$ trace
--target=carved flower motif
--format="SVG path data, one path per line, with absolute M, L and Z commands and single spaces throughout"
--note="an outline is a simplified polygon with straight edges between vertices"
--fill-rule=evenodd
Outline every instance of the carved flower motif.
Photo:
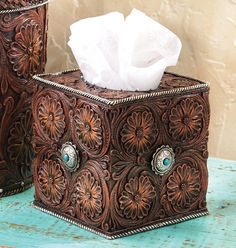
M 168 199 L 171 203 L 172 205 L 176 205 L 179 207 L 184 208 L 188 207 L 191 203 L 195 201 L 198 196 L 200 192 L 201 185 L 200 178 L 200 172 L 194 168 L 192 168 L 188 165 L 184 164 L 183 165 L 178 167 L 177 170 L 172 173 L 169 178 L 167 184 L 167 193 Z
M 56 141 L 58 141 L 63 134 L 64 133 L 65 125 L 65 118 L 62 107 L 60 102 L 55 99 L 53 99 L 49 96 L 47 96 L 42 98 L 38 108 L 38 117 L 42 128 L 50 138 Z
M 179 140 L 183 141 L 187 141 L 192 139 L 198 135 L 201 131 L 202 127 L 203 109 L 203 106 L 201 105 L 197 102 L 188 98 L 184 100 L 183 100 L 175 107 L 171 110 L 170 119 L 169 130 L 173 138 Z
M 65 192 L 66 186 L 66 180 L 64 177 L 63 172 L 61 169 L 60 164 L 59 164 L 54 161 L 45 159 L 42 163 L 39 169 L 38 176 L 38 180 L 41 191 L 44 195 L 48 201 L 54 205 L 58 205 L 61 201 Z
M 11 42 L 11 47 L 8 54 L 10 61 L 13 65 L 13 70 L 16 71 L 18 76 L 22 76 L 26 79 L 33 75 L 37 72 L 40 65 L 40 59 L 41 53 L 43 46 L 42 37 L 42 33 L 38 25 L 32 25 L 28 24 L 21 27 L 19 32 L 15 35 L 15 42 Z
M 85 105 L 81 108 L 76 109 L 76 112 L 74 118 L 75 122 L 76 130 L 79 136 L 80 141 L 87 147 L 93 150 L 99 148 L 102 144 L 102 133 L 101 120 L 98 114 L 88 105 Z
M 34 154 L 32 147 L 31 141 L 32 139 L 32 120 L 31 111 L 27 110 L 13 125 L 10 130 L 10 136 L 8 140 L 8 149 L 9 155 L 11 160 L 17 164 L 23 164 L 21 165 L 31 166 L 31 164 Z
M 128 183 L 126 183 L 125 188 L 125 189 L 122 193 L 121 197 L 119 199 L 120 207 L 123 211 L 124 215 L 128 218 L 133 220 L 139 218 L 137 219 L 141 219 L 147 216 L 151 207 L 152 201 L 152 200 L 156 195 L 155 189 L 147 176 L 142 176 L 140 177 L 135 177 L 130 179 Z
M 75 188 L 75 192 L 72 197 L 75 199 L 77 205 L 80 209 L 87 217 L 92 218 L 98 216 L 102 211 L 102 191 L 101 187 L 98 182 L 91 174 L 90 172 L 86 171 L 85 171 L 82 176 L 78 177 L 77 181 L 74 187 Z
M 154 124 L 154 120 L 153 116 L 151 112 L 143 111 L 145 112 L 133 112 L 128 118 L 126 123 L 125 123 L 121 132 L 121 140 L 124 145 L 125 149 L 130 153 L 143 153 L 148 151 L 156 137 L 157 130 Z

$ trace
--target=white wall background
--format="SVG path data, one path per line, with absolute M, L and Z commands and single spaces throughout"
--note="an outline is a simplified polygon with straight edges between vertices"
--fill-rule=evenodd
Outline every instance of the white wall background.
M 211 92 L 210 96 L 211 108 L 210 138 L 209 145 L 210 155 L 231 159 L 236 159 L 236 53 L 236 0 L 142 0 L 51 0 L 49 10 L 49 25 L 48 58 L 47 71 L 58 71 L 75 67 L 76 63 L 67 45 L 68 38 L 70 34 L 69 27 L 76 20 L 106 13 L 114 10 L 122 12 L 127 15 L 133 7 L 138 8 L 164 25 L 174 32 L 181 38 L 183 45 L 180 60 L 177 66 L 170 69 L 172 71 L 211 82 Z

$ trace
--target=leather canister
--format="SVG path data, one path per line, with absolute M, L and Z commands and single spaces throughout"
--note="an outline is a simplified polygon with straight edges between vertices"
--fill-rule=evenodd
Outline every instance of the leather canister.
M 31 166 L 34 153 L 32 147 L 32 133 L 31 98 L 33 90 L 33 85 L 30 78 L 35 74 L 44 72 L 46 60 L 47 22 L 47 18 L 48 0 L 2 0 L 0 3 L 0 196 L 4 196 L 14 194 L 20 192 L 29 187 L 32 183 L 32 170 Z

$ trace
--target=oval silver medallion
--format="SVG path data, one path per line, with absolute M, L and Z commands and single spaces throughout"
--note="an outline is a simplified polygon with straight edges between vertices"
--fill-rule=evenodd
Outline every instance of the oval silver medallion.
M 164 145 L 162 146 L 156 150 L 157 151 L 153 154 L 153 158 L 151 163 L 152 165 L 152 170 L 153 170 L 155 174 L 163 175 L 169 171 L 172 167 L 175 161 L 174 157 L 175 157 L 173 150 L 173 149 L 168 146 L 169 145 L 165 146 Z
M 66 143 L 62 145 L 61 151 L 61 155 L 62 161 L 63 161 L 66 168 L 68 170 L 71 172 L 76 171 L 79 167 L 80 163 L 80 159 L 78 155 L 76 148 L 77 147 L 70 142 L 66 142 Z

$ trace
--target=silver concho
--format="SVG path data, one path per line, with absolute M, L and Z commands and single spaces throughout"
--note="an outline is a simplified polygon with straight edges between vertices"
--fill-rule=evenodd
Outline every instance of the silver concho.
M 155 174 L 163 175 L 171 169 L 174 163 L 175 162 L 173 149 L 168 146 L 169 145 L 165 146 L 164 145 L 162 146 L 156 150 L 157 151 L 153 154 L 153 158 L 151 163 L 152 165 L 152 170 L 153 170 Z
M 78 155 L 76 148 L 77 147 L 70 142 L 66 142 L 66 143 L 62 145 L 61 152 L 61 157 L 67 170 L 69 170 L 71 172 L 76 171 L 78 168 L 80 164 L 80 159 Z

